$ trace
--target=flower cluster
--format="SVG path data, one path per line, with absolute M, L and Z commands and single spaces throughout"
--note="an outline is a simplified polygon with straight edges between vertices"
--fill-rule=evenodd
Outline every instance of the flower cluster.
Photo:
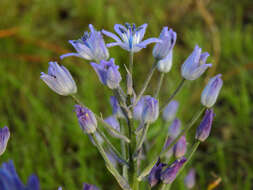
M 81 39 L 69 41 L 76 51 L 76 53 L 70 53 L 62 55 L 61 59 L 71 56 L 76 56 L 91 62 L 88 64 L 93 68 L 97 75 L 100 82 L 112 91 L 112 95 L 110 101 L 112 108 L 112 114 L 105 118 L 88 108 L 88 102 L 85 102 L 85 106 L 77 97 L 77 89 L 75 81 L 69 71 L 64 67 L 55 62 L 49 62 L 48 74 L 41 73 L 41 79 L 54 91 L 60 95 L 67 96 L 71 96 L 77 104 L 75 110 L 78 122 L 83 132 L 88 135 L 92 142 L 98 150 L 105 162 L 106 167 L 115 178 L 122 189 L 127 190 L 138 190 L 139 182 L 148 175 L 148 182 L 151 187 L 162 185 L 164 189 L 174 181 L 188 163 L 200 143 L 206 140 L 210 133 L 214 115 L 213 107 L 216 101 L 223 84 L 220 74 L 210 79 L 203 91 L 200 100 L 202 107 L 200 111 L 192 118 L 192 122 L 183 126 L 177 114 L 179 111 L 179 102 L 174 98 L 185 82 L 196 80 L 201 77 L 212 64 L 206 63 L 209 54 L 196 45 L 192 53 L 185 60 L 181 67 L 181 73 L 182 81 L 164 104 L 159 95 L 163 85 L 163 78 L 165 74 L 171 71 L 173 63 L 173 53 L 175 49 L 177 37 L 177 33 L 166 26 L 162 28 L 160 36 L 149 38 L 143 41 L 147 27 L 147 23 L 138 27 L 134 24 L 125 23 L 125 25 L 115 24 L 114 29 L 117 34 L 104 30 L 98 31 L 90 24 L 89 26 L 90 32 L 85 32 Z M 140 76 L 140 80 L 144 80 L 142 89 L 137 93 L 134 84 L 133 70 L 134 54 L 151 44 L 155 44 L 152 52 L 154 63 L 147 77 Z M 151 140 L 148 131 L 154 126 L 159 127 L 155 124 L 159 119 L 160 114 L 162 119 L 161 129 L 157 129 L 158 133 L 152 133 L 155 140 L 159 138 L 164 138 L 164 145 L 161 152 L 157 155 L 154 155 L 153 162 L 148 159 L 148 153 L 151 149 L 149 141 Z M 110 57 L 109 48 L 114 46 L 118 46 L 129 52 L 129 66 L 119 67 L 123 64 Z M 189 150 L 187 147 L 190 143 L 190 138 L 187 132 L 192 127 L 202 114 L 205 109 L 205 114 L 200 124 L 197 128 L 195 137 L 196 141 Z M 145 94 L 145 93 L 155 71 L 159 72 L 160 79 L 154 93 L 150 95 Z M 195 170 L 191 170 L 185 179 L 185 184 L 187 188 L 192 188 L 195 183 Z M 118 151 L 116 147 L 109 137 L 121 140 L 122 151 Z M 7 136 L 0 144 L 0 153 L 4 151 L 8 140 Z M 97 190 L 98 188 L 93 185 L 84 184 L 84 190 Z M 103 35 L 110 37 L 116 41 L 107 43 L 104 40 Z M 164 129 L 168 126 L 168 133 L 163 133 Z M 125 72 L 120 72 L 124 68 Z M 122 74 L 126 72 L 126 77 Z M 30 184 L 28 181 L 28 188 Z

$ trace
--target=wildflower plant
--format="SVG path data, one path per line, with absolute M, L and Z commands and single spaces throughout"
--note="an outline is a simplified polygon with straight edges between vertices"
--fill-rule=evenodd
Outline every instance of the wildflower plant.
M 114 29 L 117 34 L 104 30 L 100 31 L 95 30 L 93 26 L 89 24 L 90 32 L 85 32 L 83 37 L 78 40 L 70 40 L 77 53 L 71 53 L 60 56 L 62 59 L 69 56 L 76 56 L 90 61 L 90 65 L 95 71 L 100 82 L 112 90 L 112 95 L 110 99 L 113 111 L 111 115 L 104 119 L 98 114 L 89 109 L 89 102 L 82 103 L 77 96 L 77 87 L 69 71 L 63 66 L 58 65 L 56 62 L 51 62 L 47 74 L 42 73 L 41 78 L 51 89 L 60 95 L 71 96 L 76 103 L 75 108 L 75 112 L 82 131 L 89 136 L 92 142 L 98 150 L 105 162 L 105 166 L 114 177 L 122 189 L 127 190 L 138 190 L 141 182 L 143 182 L 155 189 L 169 189 L 171 185 L 189 162 L 197 149 L 200 143 L 206 140 L 210 133 L 214 114 L 213 107 L 221 88 L 222 84 L 221 73 L 212 78 L 204 89 L 201 98 L 202 108 L 194 115 L 192 119 L 187 125 L 183 126 L 180 121 L 176 116 L 178 108 L 181 105 L 174 99 L 182 87 L 185 82 L 199 79 L 201 76 L 212 64 L 205 64 L 209 54 L 206 52 L 202 53 L 200 46 L 196 45 L 193 51 L 181 66 L 181 73 L 182 79 L 175 91 L 170 94 L 166 102 L 159 101 L 159 93 L 163 83 L 164 75 L 168 73 L 172 68 L 174 47 L 176 43 L 177 36 L 176 32 L 163 26 L 160 36 L 156 38 L 150 38 L 143 40 L 147 27 L 147 23 L 138 27 L 134 24 L 127 24 L 125 26 L 118 24 L 114 25 Z M 134 69 L 134 53 L 139 52 L 148 45 L 154 43 L 153 53 L 154 62 L 147 76 L 142 78 L 144 82 L 140 92 L 135 92 L 133 75 Z M 148 141 L 147 136 L 150 127 L 160 119 L 169 124 L 168 133 L 158 154 L 153 156 L 152 160 L 148 160 L 146 152 Z M 118 46 L 129 52 L 129 65 L 121 68 L 119 63 L 109 56 L 109 47 Z M 187 133 L 196 123 L 205 110 L 205 114 L 202 121 L 196 131 L 196 137 L 194 144 L 187 147 Z M 157 86 L 153 94 L 149 95 L 145 93 L 155 71 L 159 72 L 160 75 Z M 191 173 L 186 180 L 187 186 L 191 187 L 195 181 L 195 172 L 193 178 Z M 118 146 L 111 142 L 111 138 L 119 139 L 121 146 L 121 151 L 117 148 Z M 103 35 L 108 36 L 116 41 L 105 44 Z M 97 189 L 97 187 L 88 184 L 84 184 L 84 189 Z M 119 71 L 124 69 L 127 71 L 125 76 Z

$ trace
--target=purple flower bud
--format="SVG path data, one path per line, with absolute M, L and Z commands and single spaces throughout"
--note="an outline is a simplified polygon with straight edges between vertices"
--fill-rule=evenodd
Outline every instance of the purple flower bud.
M 107 117 L 105 120 L 106 123 L 113 127 L 116 131 L 120 132 L 120 126 L 119 122 L 115 116 L 109 116 L 111 117 Z
M 106 154 L 108 158 L 114 167 L 116 168 L 118 161 L 117 163 L 117 159 L 115 159 L 115 155 L 109 151 L 107 151 Z
M 155 186 L 155 185 L 159 183 L 160 179 L 160 175 L 162 171 L 163 167 L 167 166 L 166 165 L 166 164 L 160 162 L 160 158 L 159 158 L 155 165 L 153 167 L 150 173 L 149 174 L 148 179 L 149 185 L 150 183 L 151 188 Z
M 163 150 L 166 150 L 173 141 L 175 139 L 169 136 L 168 137 L 166 140 L 166 142 L 163 148 Z M 171 148 L 168 150 L 167 151 L 165 155 L 168 159 L 169 158 L 173 155 L 173 148 Z
M 159 39 L 163 41 L 161 43 L 157 43 L 153 49 L 153 56 L 158 60 L 164 59 L 164 58 L 168 56 L 169 53 L 171 53 L 174 46 L 176 42 L 177 33 L 172 30 L 173 29 L 168 30 L 168 27 L 164 27 L 160 34 Z
M 63 66 L 60 66 L 56 63 L 58 62 L 49 62 L 48 73 L 49 74 L 46 74 L 42 72 L 40 77 L 52 90 L 61 95 L 67 96 L 68 95 L 73 94 L 77 92 L 77 88 L 75 82 L 72 77 L 69 71 Z
M 93 68 L 97 74 L 101 83 L 108 86 L 110 89 L 114 89 L 118 87 L 121 80 L 122 79 L 119 70 L 118 72 L 119 66 L 115 65 L 114 60 L 115 59 L 111 59 L 108 61 L 101 60 L 100 63 L 101 64 L 97 64 L 92 62 L 91 64 Z
M 92 111 L 91 111 L 87 108 L 79 105 L 75 105 L 75 111 L 78 118 L 79 123 L 83 131 L 88 134 L 93 133 L 96 131 L 97 125 L 97 121 L 95 116 Z
M 186 138 L 183 134 L 183 137 L 182 135 L 176 144 L 175 144 L 173 149 L 175 157 L 178 158 L 180 158 L 184 156 L 186 152 L 187 148 L 186 143 Z
M 159 115 L 159 106 L 158 101 L 154 98 L 150 96 L 146 96 L 144 100 L 143 104 L 142 119 L 143 123 L 152 123 L 156 121 Z
M 176 161 L 172 163 L 172 165 L 167 168 L 161 173 L 161 177 L 160 178 L 163 182 L 163 183 L 167 184 L 171 184 L 175 179 L 177 175 L 178 172 L 182 166 L 186 161 L 186 158 L 182 157 L 184 158 L 179 159 L 181 160 L 176 160 Z
M 173 51 L 171 50 L 168 55 L 164 58 L 158 61 L 157 66 L 158 71 L 165 73 L 169 72 L 171 70 L 172 66 Z
M 87 184 L 88 183 L 83 183 L 83 190 L 99 190 L 95 185 Z
M 195 169 L 191 168 L 186 176 L 184 180 L 185 185 L 188 189 L 192 189 L 195 185 L 196 178 L 196 174 Z
M 194 80 L 200 77 L 207 69 L 207 68 L 212 66 L 212 64 L 205 64 L 206 60 L 209 55 L 207 52 L 201 53 L 202 50 L 196 45 L 194 50 L 192 53 L 186 60 L 183 64 L 181 68 L 181 75 L 187 80 Z
M 142 96 L 138 102 L 134 107 L 133 112 L 133 117 L 136 121 L 137 120 L 141 121 L 142 119 L 142 115 L 144 104 L 144 100 L 148 97 L 150 96 Z
M 107 60 L 109 57 L 109 53 L 102 36 L 101 32 L 96 31 L 93 26 L 93 25 L 90 24 L 89 27 L 90 29 L 90 33 L 86 32 L 84 34 L 82 38 L 77 40 L 70 40 L 69 43 L 76 49 L 77 53 L 69 53 L 65 54 L 60 57 L 62 59 L 69 56 L 74 56 L 81 57 L 88 60 L 94 60 L 97 62 L 99 62 L 101 60 Z
M 10 134 L 9 130 L 7 126 L 6 126 L 2 128 L 0 128 L 0 156 L 5 152 L 8 142 L 10 135 Z
M 170 126 L 168 130 L 169 134 L 172 138 L 176 138 L 179 134 L 181 131 L 180 127 L 181 129 L 181 121 L 179 119 L 175 119 Z
M 146 40 L 142 41 L 143 38 L 147 27 L 147 24 L 144 24 L 138 27 L 134 26 L 136 25 L 134 24 L 131 26 L 130 24 L 126 23 L 125 26 L 118 24 L 117 23 L 114 27 L 114 29 L 116 32 L 120 37 L 120 38 L 116 35 L 110 32 L 103 30 L 102 31 L 106 36 L 110 37 L 116 41 L 117 42 L 114 42 L 107 44 L 107 47 L 119 46 L 124 49 L 128 51 L 134 52 L 138 52 L 139 51 L 143 48 L 145 48 L 148 44 L 152 43 L 161 42 L 161 40 L 156 38 L 150 38 Z
M 58 187 L 58 190 L 62 190 L 62 187 Z
M 113 114 L 117 116 L 116 117 L 120 118 L 124 118 L 124 115 L 120 107 L 116 97 L 115 96 L 111 96 L 110 99 L 110 103 L 112 107 L 113 111 Z
M 203 118 L 199 126 L 198 126 L 195 138 L 202 142 L 206 140 L 210 133 L 213 120 L 214 115 L 215 115 L 212 109 L 207 109 Z
M 175 100 L 171 100 L 173 101 L 170 101 L 163 111 L 163 112 L 162 116 L 164 120 L 168 122 L 173 120 L 175 117 L 178 110 L 179 103 Z
M 208 83 L 204 89 L 201 96 L 201 103 L 205 106 L 209 108 L 212 107 L 215 103 L 220 91 L 223 84 L 221 77 L 223 75 L 219 74 L 214 77 L 210 79 Z

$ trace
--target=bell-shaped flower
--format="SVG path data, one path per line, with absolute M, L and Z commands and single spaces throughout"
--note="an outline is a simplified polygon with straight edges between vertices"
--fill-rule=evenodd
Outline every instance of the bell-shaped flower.
M 195 186 L 196 180 L 196 173 L 194 168 L 191 168 L 185 178 L 184 181 L 185 186 L 189 189 L 191 189 Z
M 155 165 L 153 167 L 149 174 L 148 179 L 148 181 L 151 187 L 152 188 L 159 183 L 160 179 L 160 175 L 162 171 L 163 167 L 167 166 L 166 165 L 166 164 L 160 162 L 160 158 L 159 158 Z
M 83 190 L 99 190 L 95 185 L 87 184 L 88 183 L 83 183 Z
M 195 138 L 200 141 L 205 141 L 208 137 L 210 133 L 212 125 L 213 119 L 213 118 L 215 115 L 212 109 L 207 109 L 203 118 L 200 124 L 197 129 L 196 133 Z
M 76 93 L 77 92 L 77 88 L 75 82 L 72 77 L 69 71 L 63 66 L 60 66 L 56 63 L 58 62 L 49 62 L 48 73 L 49 74 L 46 74 L 42 72 L 40 77 L 52 90 L 61 95 L 65 96 Z
M 141 121 L 142 119 L 142 115 L 144 104 L 144 100 L 148 97 L 150 96 L 142 96 L 135 106 L 134 105 L 133 113 L 133 117 L 136 121 L 137 120 Z
M 165 73 L 169 72 L 170 71 L 172 67 L 172 63 L 173 51 L 171 50 L 168 55 L 164 58 L 158 61 L 157 66 L 158 71 Z
M 162 116 L 163 119 L 167 122 L 173 121 L 175 117 L 178 110 L 179 103 L 177 102 L 179 101 L 173 100 L 171 101 L 170 101 L 163 111 Z
M 201 96 L 201 103 L 205 106 L 209 108 L 213 106 L 214 105 L 216 101 L 220 91 L 223 84 L 221 77 L 223 75 L 219 74 L 214 77 L 210 79 L 208 83 L 204 89 Z
M 118 24 L 117 23 L 114 27 L 114 29 L 119 36 L 119 37 L 116 35 L 112 33 L 105 30 L 102 30 L 102 33 L 109 37 L 110 37 L 115 40 L 115 42 L 107 44 L 107 47 L 119 46 L 124 49 L 131 52 L 137 52 L 141 50 L 142 48 L 146 48 L 147 45 L 151 43 L 163 42 L 160 39 L 156 38 L 150 38 L 146 40 L 142 41 L 143 38 L 147 27 L 147 24 L 144 24 L 138 27 L 135 26 L 135 24 L 131 25 L 127 23 L 126 22 L 125 26 Z
M 185 135 L 184 135 L 180 137 L 176 144 L 175 144 L 173 149 L 175 157 L 178 158 L 180 158 L 184 156 L 186 152 L 187 148 L 186 139 Z
M 92 62 L 91 65 L 97 74 L 101 83 L 108 86 L 111 89 L 115 89 L 120 86 L 119 85 L 119 84 L 122 79 L 119 70 L 118 72 L 119 66 L 115 65 L 114 60 L 115 59 L 111 59 L 108 61 L 101 60 L 100 63 L 101 64 L 97 64 Z
M 115 96 L 111 96 L 110 99 L 110 103 L 112 107 L 113 112 L 113 116 L 114 115 L 119 118 L 124 118 L 124 115 L 121 109 L 117 99 Z
M 181 68 L 181 75 L 187 80 L 194 80 L 200 77 L 207 69 L 208 68 L 212 66 L 212 64 L 206 64 L 207 57 L 210 55 L 207 52 L 201 53 L 202 50 L 196 45 L 194 50 L 192 53 L 186 60 L 183 64 Z
M 80 125 L 82 129 L 85 133 L 90 134 L 95 132 L 97 127 L 97 121 L 95 116 L 93 112 L 87 108 L 79 105 L 75 105 L 75 111 Z
M 168 56 L 171 52 L 171 59 L 172 57 L 172 50 L 176 42 L 177 34 L 172 29 L 168 30 L 168 27 L 164 27 L 160 34 L 159 38 L 162 42 L 155 45 L 153 49 L 153 55 L 157 60 L 161 60 Z
M 23 183 L 16 172 L 14 165 L 12 161 L 10 161 L 2 164 L 0 168 L 0 189 L 3 190 L 40 190 L 39 180 L 38 180 L 37 176 L 33 175 L 30 176 L 26 185 L 23 184 Z
M 157 100 L 154 98 L 150 96 L 146 96 L 143 103 L 143 107 L 142 116 L 141 115 L 142 119 L 142 122 L 145 123 L 152 123 L 156 121 L 159 115 L 159 105 L 158 100 Z
M 62 59 L 69 56 L 74 56 L 81 57 L 88 60 L 93 60 L 97 62 L 98 62 L 101 60 L 107 60 L 109 57 L 109 53 L 104 41 L 103 37 L 101 33 L 101 32 L 95 30 L 93 26 L 94 25 L 89 24 L 90 32 L 85 32 L 82 38 L 77 40 L 70 40 L 69 43 L 74 47 L 77 52 L 78 53 L 69 53 L 65 54 L 60 57 Z
M 2 128 L 0 128 L 0 156 L 5 152 L 8 142 L 8 141 L 10 137 L 10 132 L 8 127 L 6 126 Z
M 186 161 L 186 158 L 182 157 L 184 158 L 179 159 L 172 163 L 172 165 L 167 168 L 161 173 L 161 177 L 159 178 L 163 181 L 162 182 L 166 184 L 170 184 L 174 181 L 176 177 L 178 172 L 183 165 Z

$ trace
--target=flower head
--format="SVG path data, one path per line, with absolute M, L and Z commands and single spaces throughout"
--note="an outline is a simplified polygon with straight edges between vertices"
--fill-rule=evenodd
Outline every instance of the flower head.
M 150 96 L 146 96 L 143 102 L 143 106 L 142 115 L 141 115 L 143 123 L 152 123 L 156 121 L 159 115 L 159 106 L 158 101 L 154 98 Z
M 75 105 L 75 111 L 78 118 L 79 123 L 83 131 L 87 133 L 87 134 L 94 133 L 96 131 L 97 125 L 97 121 L 95 116 L 94 113 L 87 108 L 79 105 Z
M 6 126 L 2 128 L 0 128 L 0 156 L 5 152 L 8 142 L 10 135 L 10 134 L 9 130 L 7 126 Z
M 46 74 L 42 72 L 40 77 L 52 90 L 61 95 L 67 96 L 68 95 L 73 94 L 77 92 L 77 88 L 75 82 L 72 77 L 69 71 L 63 66 L 60 66 L 56 63 L 58 62 L 49 62 L 48 73 L 49 74 Z
M 185 185 L 188 189 L 192 189 L 194 187 L 196 179 L 195 180 L 196 176 L 196 173 L 194 168 L 191 168 L 186 176 L 184 180 Z
M 171 184 L 175 179 L 177 175 L 178 172 L 182 166 L 186 161 L 186 158 L 182 157 L 184 158 L 179 159 L 172 163 L 172 165 L 167 168 L 161 173 L 161 177 L 160 178 L 163 182 L 163 183 L 167 184 Z
M 210 79 L 208 83 L 204 89 L 201 96 L 201 103 L 205 106 L 209 108 L 213 106 L 214 105 L 216 101 L 220 91 L 223 84 L 221 77 L 223 75 L 219 74 L 214 77 Z
M 212 109 L 207 109 L 203 118 L 199 126 L 198 126 L 195 138 L 199 140 L 200 141 L 205 141 L 209 135 L 211 130 L 213 119 L 214 115 L 215 115 Z
M 99 190 L 95 185 L 87 184 L 88 183 L 83 183 L 83 190 Z
M 178 110 L 179 103 L 175 100 L 171 100 L 173 101 L 170 101 L 163 111 L 162 118 L 166 121 L 168 122 L 173 120 L 175 117 Z
M 187 148 L 186 143 L 186 139 L 185 135 L 181 136 L 180 138 L 174 146 L 173 150 L 174 152 L 174 154 L 176 158 L 180 158 L 185 155 Z
M 12 161 L 10 161 L 2 164 L 2 165 L 0 168 L 0 189 L 3 190 L 39 190 L 40 188 L 39 182 L 38 178 L 34 175 L 31 175 L 28 180 L 27 185 L 24 185 L 16 172 L 14 165 Z
M 114 60 L 115 59 L 111 59 L 108 61 L 101 60 L 100 63 L 101 64 L 91 63 L 91 64 L 98 76 L 100 81 L 105 85 L 107 85 L 110 89 L 114 89 L 118 87 L 121 80 L 122 79 L 119 70 L 118 72 L 119 66 L 115 65 Z
M 159 39 L 163 41 L 162 42 L 155 45 L 153 49 L 153 56 L 158 60 L 164 59 L 164 58 L 168 56 L 169 53 L 172 53 L 172 50 L 176 42 L 176 41 L 177 34 L 172 29 L 168 30 L 168 27 L 164 27 L 160 34 L 160 35 Z
M 126 22 L 125 26 L 118 24 L 117 23 L 114 27 L 114 29 L 116 32 L 120 37 L 120 38 L 116 35 L 110 32 L 103 30 L 102 29 L 102 33 L 109 37 L 113 38 L 116 42 L 111 43 L 107 44 L 107 47 L 119 46 L 124 49 L 128 51 L 134 52 L 138 52 L 139 51 L 143 48 L 145 48 L 148 44 L 153 43 L 160 42 L 162 41 L 156 38 L 150 38 L 146 40 L 142 41 L 143 38 L 147 27 L 147 24 L 144 24 L 138 27 L 135 26 L 135 24 L 131 25 L 127 23 Z
M 169 134 L 172 138 L 176 138 L 179 134 L 181 131 L 180 126 L 181 128 L 181 121 L 179 119 L 175 119 L 175 121 L 174 119 L 168 130 Z
M 153 167 L 149 174 L 148 179 L 149 185 L 150 183 L 151 188 L 155 186 L 155 185 L 159 183 L 160 179 L 160 175 L 162 171 L 163 167 L 167 166 L 166 165 L 166 164 L 160 162 L 160 158 L 159 158 L 155 165 Z
M 202 50 L 196 45 L 194 50 L 192 53 L 186 60 L 183 64 L 181 68 L 181 73 L 184 78 L 188 80 L 194 80 L 198 78 L 205 72 L 207 68 L 212 66 L 212 64 L 207 64 L 205 63 L 209 55 L 207 52 L 201 53 Z
M 85 32 L 82 38 L 77 40 L 70 40 L 69 43 L 76 49 L 77 53 L 69 53 L 65 54 L 60 57 L 62 59 L 69 56 L 76 56 L 81 57 L 88 60 L 94 60 L 98 62 L 101 60 L 107 60 L 109 57 L 109 53 L 102 36 L 101 32 L 95 30 L 93 26 L 93 25 L 89 24 L 90 32 Z

